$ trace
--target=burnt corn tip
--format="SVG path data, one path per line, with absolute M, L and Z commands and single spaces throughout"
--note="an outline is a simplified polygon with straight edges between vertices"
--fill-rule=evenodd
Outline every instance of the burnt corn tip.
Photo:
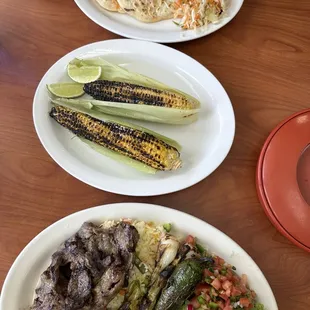
M 58 123 L 78 136 L 98 144 L 99 145 L 143 163 L 157 170 L 173 170 L 178 169 L 181 165 L 180 155 L 177 149 L 158 138 L 148 133 L 128 126 L 124 126 L 117 123 L 103 121 L 92 117 L 86 114 L 81 113 L 62 106 L 54 106 L 50 112 L 50 116 Z

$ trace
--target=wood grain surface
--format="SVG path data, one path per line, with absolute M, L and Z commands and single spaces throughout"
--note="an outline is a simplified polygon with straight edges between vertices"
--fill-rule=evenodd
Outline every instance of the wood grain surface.
M 44 228 L 61 218 L 76 211 L 100 204 L 131 201 L 146 202 L 163 205 L 190 213 L 217 227 L 241 245 L 255 260 L 266 276 L 275 294 L 280 310 L 310 310 L 310 255 L 295 246 L 278 233 L 266 217 L 256 195 L 255 182 L 255 169 L 260 150 L 265 139 L 277 123 L 294 112 L 310 106 L 310 0 L 246 0 L 240 12 L 232 22 L 214 34 L 191 42 L 170 45 L 191 56 L 208 68 L 221 82 L 231 98 L 235 111 L 237 127 L 235 140 L 231 151 L 224 163 L 209 177 L 193 187 L 174 194 L 148 198 L 135 198 L 116 195 L 98 190 L 84 184 L 70 176 L 52 160 L 40 144 L 34 129 L 32 119 L 32 101 L 36 86 L 47 69 L 62 56 L 74 49 L 89 43 L 119 37 L 96 25 L 83 14 L 72 0 L 0 0 L 0 221 L 0 282 L 1 286 L 13 261 L 26 244 Z

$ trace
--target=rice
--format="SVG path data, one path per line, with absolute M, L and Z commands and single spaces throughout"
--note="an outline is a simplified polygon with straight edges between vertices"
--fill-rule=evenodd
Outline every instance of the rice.
M 108 229 L 114 226 L 121 221 L 110 220 L 106 220 L 108 221 L 105 221 L 99 226 L 105 229 Z

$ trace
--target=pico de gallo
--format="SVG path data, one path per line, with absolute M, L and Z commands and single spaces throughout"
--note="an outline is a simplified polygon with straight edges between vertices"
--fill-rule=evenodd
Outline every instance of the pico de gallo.
M 241 277 L 236 273 L 236 268 L 233 266 L 225 262 L 225 260 L 218 256 L 212 254 L 213 263 L 206 267 L 203 271 L 202 281 L 196 286 L 194 294 L 185 303 L 182 310 L 212 310 L 216 309 L 229 310 L 239 309 L 248 310 L 263 310 L 264 306 L 256 302 L 256 293 L 248 287 L 247 276 L 243 274 Z M 207 252 L 196 240 L 193 236 L 188 236 L 185 242 L 194 246 L 202 257 L 209 256 Z

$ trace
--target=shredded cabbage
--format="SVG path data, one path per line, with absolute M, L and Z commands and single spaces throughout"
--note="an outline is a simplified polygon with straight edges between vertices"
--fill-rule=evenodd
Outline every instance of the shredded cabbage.
M 220 19 L 223 14 L 225 7 L 224 0 L 175 0 L 175 6 L 176 10 L 175 11 L 174 17 L 180 19 L 180 22 L 176 24 L 185 29 L 195 29 L 209 23 L 215 23 Z

